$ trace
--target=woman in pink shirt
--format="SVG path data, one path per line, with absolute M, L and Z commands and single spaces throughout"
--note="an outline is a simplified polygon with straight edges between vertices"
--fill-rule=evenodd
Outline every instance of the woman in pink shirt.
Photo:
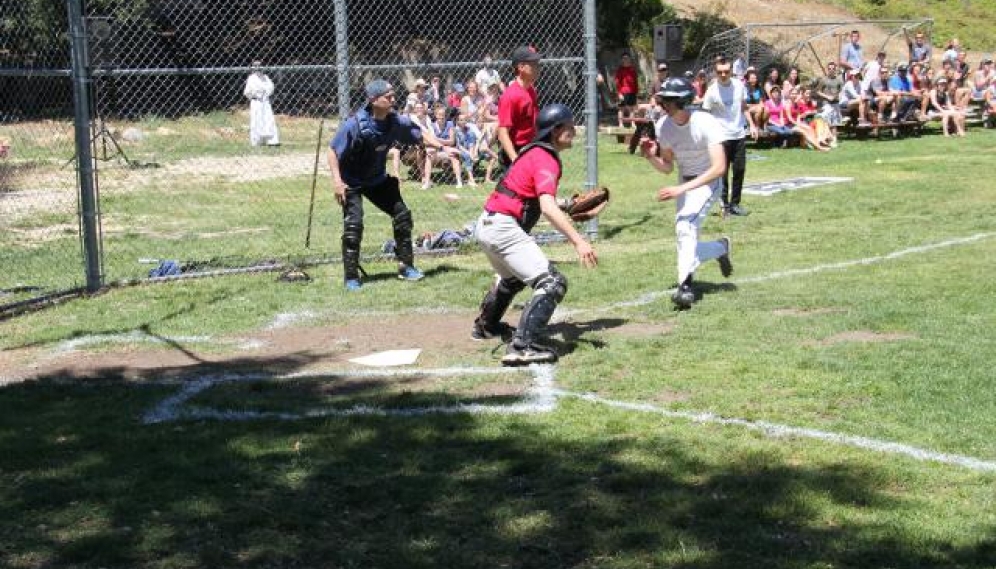
M 783 101 L 781 89 L 778 85 L 771 86 L 770 98 L 764 104 L 769 118 L 766 128 L 770 131 L 783 137 L 787 137 L 794 133 L 802 135 L 808 144 L 817 150 L 826 151 L 830 149 L 824 147 L 816 140 L 814 131 L 806 125 L 797 123 L 790 104 Z

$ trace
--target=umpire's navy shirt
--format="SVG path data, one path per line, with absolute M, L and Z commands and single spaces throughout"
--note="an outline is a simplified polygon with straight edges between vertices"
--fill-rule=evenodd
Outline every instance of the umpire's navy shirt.
M 362 109 L 345 121 L 329 144 L 330 148 L 336 153 L 340 166 L 340 175 L 348 187 L 374 186 L 384 181 L 387 175 L 386 170 L 387 153 L 393 143 L 410 144 L 420 143 L 422 139 L 421 129 L 406 116 L 396 116 L 383 120 L 375 120 L 366 109 Z M 374 150 L 375 158 L 372 162 L 359 165 L 348 163 L 343 157 L 349 152 L 353 142 L 360 136 L 360 121 L 366 121 L 375 135 L 377 144 Z

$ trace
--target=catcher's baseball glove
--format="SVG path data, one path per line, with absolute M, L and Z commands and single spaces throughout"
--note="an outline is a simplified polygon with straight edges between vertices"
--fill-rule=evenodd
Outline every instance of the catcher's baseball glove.
M 567 201 L 563 209 L 574 221 L 584 221 L 597 216 L 608 202 L 610 198 L 610 190 L 606 187 L 602 187 L 583 192 L 585 193 L 576 194 Z

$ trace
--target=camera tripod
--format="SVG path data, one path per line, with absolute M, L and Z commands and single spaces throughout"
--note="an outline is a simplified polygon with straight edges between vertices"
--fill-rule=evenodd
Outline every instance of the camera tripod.
M 94 149 L 93 156 L 95 160 L 108 161 L 119 158 L 123 160 L 126 166 L 130 168 L 137 168 L 138 164 L 130 159 L 107 127 L 106 122 L 102 117 L 98 116 L 96 119 L 97 128 L 90 140 L 91 147 Z M 66 165 L 76 160 L 77 156 L 75 155 L 67 161 Z

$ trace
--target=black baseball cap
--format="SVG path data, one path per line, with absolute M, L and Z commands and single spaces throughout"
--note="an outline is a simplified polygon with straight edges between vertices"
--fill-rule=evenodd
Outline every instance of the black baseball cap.
M 543 54 L 537 51 L 536 47 L 525 45 L 516 48 L 513 52 L 511 57 L 513 65 L 522 62 L 537 62 L 542 60 Z

